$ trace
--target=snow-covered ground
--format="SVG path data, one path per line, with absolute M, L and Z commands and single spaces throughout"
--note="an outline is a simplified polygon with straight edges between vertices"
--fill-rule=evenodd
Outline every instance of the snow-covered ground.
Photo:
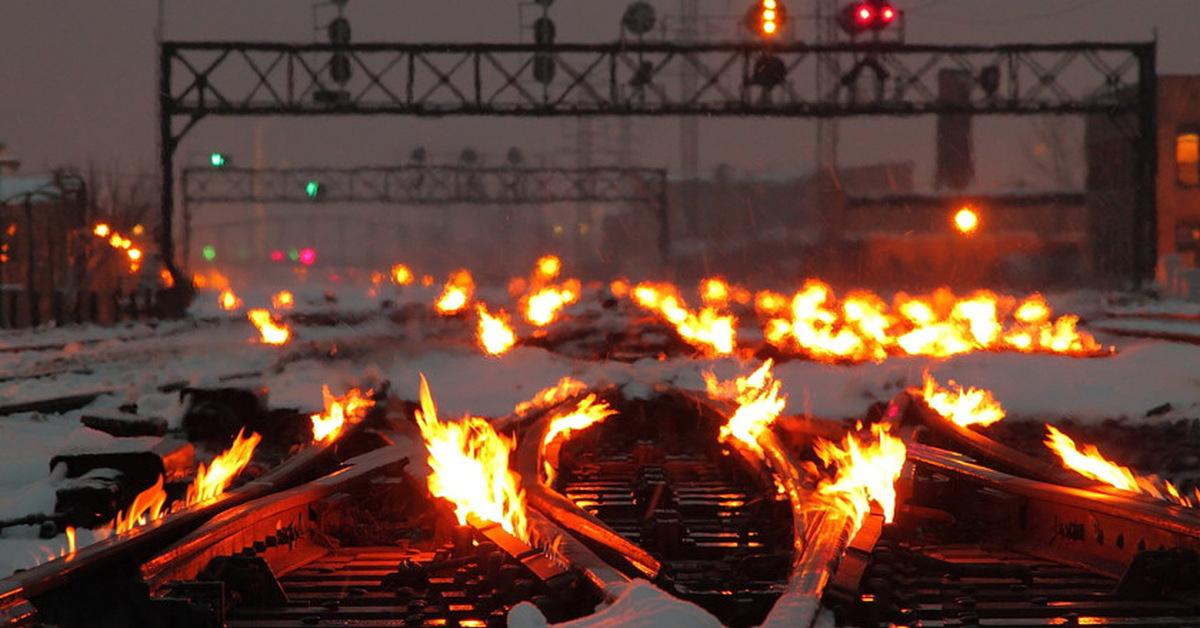
M 102 443 L 110 437 L 80 425 L 82 413 L 136 403 L 141 414 L 161 416 L 177 427 L 182 413 L 177 393 L 161 393 L 158 388 L 172 383 L 211 384 L 231 375 L 260 374 L 243 381 L 268 388 L 270 406 L 320 411 L 323 384 L 335 392 L 388 380 L 393 396 L 416 400 L 420 373 L 428 379 L 441 416 L 504 416 L 520 403 L 568 375 L 593 386 L 624 385 L 628 393 L 648 392 L 655 383 L 702 390 L 702 373 L 710 370 L 723 380 L 750 373 L 759 363 L 735 358 L 647 358 L 633 363 L 578 360 L 534 347 L 519 347 L 500 358 L 482 354 L 465 325 L 402 323 L 380 315 L 354 325 L 296 327 L 294 341 L 281 347 L 262 344 L 244 315 L 220 311 L 211 293 L 201 293 L 189 319 L 156 324 L 13 331 L 0 334 L 0 348 L 27 347 L 19 351 L 0 352 L 0 376 L 69 366 L 63 375 L 0 379 L 0 405 L 83 391 L 107 391 L 87 408 L 58 415 L 25 412 L 0 417 L 0 520 L 53 511 L 56 476 L 48 467 L 49 458 L 60 451 Z M 973 353 L 945 359 L 898 357 L 879 363 L 833 365 L 803 360 L 787 361 L 774 367 L 789 401 L 785 413 L 837 418 L 861 416 L 873 402 L 889 400 L 909 386 L 919 386 L 926 371 L 937 379 L 990 390 L 1011 416 L 1049 421 L 1169 421 L 1200 416 L 1200 345 L 1096 332 L 1097 338 L 1117 351 L 1109 357 L 1085 358 L 1009 353 Z M 385 289 L 374 296 L 345 285 L 297 292 L 297 310 L 380 312 L 386 299 L 392 313 L 406 303 L 432 303 L 438 288 Z M 614 621 L 605 624 L 583 621 L 578 625 L 707 625 L 701 611 L 634 584 L 609 611 Z M 38 540 L 35 526 L 15 526 L 0 532 L 0 575 L 40 562 L 62 550 L 65 539 Z M 1101 327 L 1163 324 L 1155 319 L 1109 318 L 1087 294 L 1053 299 L 1057 314 L 1070 312 L 1062 303 L 1090 309 L 1083 317 Z M 526 609 L 514 613 L 514 625 L 537 626 L 537 618 Z M 1169 322 L 1200 336 L 1200 320 L 1177 319 Z M 268 293 L 243 295 L 248 308 L 267 305 Z M 649 621 L 655 608 L 676 623 Z M 86 544 L 92 535 L 82 530 L 79 544 Z

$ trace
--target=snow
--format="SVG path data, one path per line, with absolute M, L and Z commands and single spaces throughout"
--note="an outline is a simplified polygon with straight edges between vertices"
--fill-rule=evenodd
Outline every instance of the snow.
M 60 471 L 52 473 L 47 461 L 56 453 L 81 446 L 102 444 L 108 437 L 80 425 L 82 413 L 134 403 L 141 414 L 163 417 L 177 427 L 182 414 L 178 392 L 160 392 L 163 386 L 233 384 L 267 387 L 271 407 L 319 411 L 323 384 L 338 395 L 351 387 L 374 387 L 387 380 L 394 396 L 415 401 L 421 374 L 427 378 L 442 416 L 504 416 L 536 393 L 569 375 L 591 386 L 618 385 L 632 396 L 649 395 L 656 384 L 703 390 L 702 372 L 711 371 L 723 380 L 750 373 L 759 363 L 750 359 L 648 358 L 633 362 L 578 360 L 535 347 L 519 347 L 497 359 L 476 349 L 469 324 L 459 320 L 424 319 L 404 324 L 379 315 L 354 325 L 296 326 L 294 342 L 280 348 L 262 344 L 244 315 L 220 312 L 211 293 L 202 293 L 190 319 L 165 323 L 11 331 L 0 334 L 0 364 L 0 405 L 88 390 L 108 391 L 87 408 L 57 415 L 24 412 L 0 418 L 0 520 L 52 511 Z M 774 368 L 788 398 L 787 413 L 842 419 L 861 416 L 873 402 L 889 400 L 930 373 L 940 382 L 989 389 L 1011 417 L 1050 421 L 1172 421 L 1200 416 L 1200 346 L 1165 340 L 1098 334 L 1101 342 L 1115 345 L 1116 353 L 1110 357 L 1084 358 L 1008 353 L 974 353 L 946 359 L 894 358 L 878 364 L 832 365 L 802 360 L 785 361 Z M 704 610 L 670 597 L 643 581 L 613 592 L 616 602 L 593 616 L 565 624 L 572 627 L 635 626 L 719 626 Z M 432 302 L 439 287 L 392 290 L 370 298 L 363 290 L 344 285 L 297 292 L 297 309 L 309 312 L 395 313 L 407 305 Z M 1102 311 L 1093 294 L 1082 293 L 1052 299 L 1057 313 L 1072 312 L 1060 304 L 1071 303 L 1098 328 L 1153 331 L 1166 324 L 1200 338 L 1200 320 L 1137 318 L 1128 315 L 1187 309 L 1142 304 L 1133 312 Z M 62 551 L 64 538 L 38 539 L 36 526 L 15 526 L 0 531 L 0 574 L 32 565 Z M 545 626 L 545 619 L 530 605 L 513 608 L 511 626 Z M 65 373 L 21 380 L 16 374 L 68 367 Z M 266 305 L 270 293 L 243 295 L 247 308 Z M 1170 403 L 1171 410 L 1148 417 L 1148 411 Z M 95 535 L 81 530 L 81 546 Z M 597 325 L 621 324 L 604 318 Z M 334 288 L 336 303 L 325 297 Z

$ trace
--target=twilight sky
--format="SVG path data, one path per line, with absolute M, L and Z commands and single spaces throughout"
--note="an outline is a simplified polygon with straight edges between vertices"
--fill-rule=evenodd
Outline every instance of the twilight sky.
M 325 35 L 314 30 L 314 11 L 322 24 L 332 15 L 331 5 L 297 0 L 0 0 L 0 139 L 8 144 L 7 156 L 23 161 L 22 174 L 37 175 L 57 166 L 96 163 L 111 171 L 131 174 L 156 170 L 155 27 L 162 4 L 166 39 L 310 42 Z M 452 161 L 465 146 L 476 146 L 490 163 L 500 162 L 509 146 L 520 146 L 529 160 L 573 164 L 574 121 L 451 118 L 423 120 L 402 117 L 211 120 L 202 121 L 182 142 L 176 164 L 196 163 L 213 148 L 231 152 L 243 166 L 254 162 L 256 136 L 260 138 L 264 165 L 379 165 L 403 162 L 415 146 L 427 146 L 435 161 Z M 987 43 L 1158 40 L 1159 73 L 1200 73 L 1200 0 L 894 0 L 907 14 L 909 43 Z M 516 42 L 521 37 L 519 11 L 533 16 L 532 4 L 506 0 L 349 0 L 347 10 L 356 42 L 456 41 Z M 701 122 L 701 169 L 708 170 L 725 161 L 741 172 L 798 172 L 812 167 L 814 125 L 806 121 L 721 120 Z M 933 150 L 931 118 L 905 121 L 858 120 L 842 123 L 842 164 L 900 160 L 918 161 L 918 184 L 927 187 Z M 1018 156 L 1030 140 L 1030 121 L 1019 119 L 1002 128 L 985 121 L 977 125 L 980 187 L 1003 185 L 1035 176 Z M 560 42 L 615 40 L 625 0 L 558 0 L 552 7 Z M 678 167 L 679 146 L 677 121 L 640 119 L 633 122 L 639 165 Z M 700 0 L 702 14 L 735 21 L 751 0 Z M 615 146 L 616 121 L 595 122 L 598 146 Z M 662 18 L 677 19 L 680 0 L 651 0 Z M 811 1 L 786 2 L 793 16 L 811 12 Z M 812 31 L 811 21 L 801 21 L 797 27 Z

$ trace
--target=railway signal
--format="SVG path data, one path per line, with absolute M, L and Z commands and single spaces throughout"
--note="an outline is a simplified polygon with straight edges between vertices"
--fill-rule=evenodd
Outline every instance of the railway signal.
M 209 165 L 214 168 L 220 168 L 229 164 L 229 157 L 223 153 L 219 152 L 212 152 L 209 156 Z
M 777 36 L 783 29 L 786 23 L 786 9 L 783 4 L 777 0 L 760 0 L 750 8 L 745 17 L 744 24 L 748 30 L 765 39 L 770 40 Z
M 838 17 L 838 22 L 841 28 L 853 37 L 870 31 L 879 32 L 896 23 L 901 16 L 901 11 L 886 0 L 863 0 L 844 6 Z
M 323 191 L 322 185 L 317 181 L 307 181 L 304 189 L 307 197 L 311 200 L 317 199 Z

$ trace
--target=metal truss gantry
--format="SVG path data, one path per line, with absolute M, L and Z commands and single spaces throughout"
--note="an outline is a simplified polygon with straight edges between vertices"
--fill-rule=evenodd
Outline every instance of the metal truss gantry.
M 811 117 L 906 116 L 937 114 L 1009 115 L 1092 114 L 1112 116 L 1133 143 L 1140 162 L 1135 176 L 1137 200 L 1131 225 L 1135 281 L 1152 276 L 1155 260 L 1156 84 L 1154 43 L 1097 43 L 942 46 L 882 43 L 761 45 L 730 43 L 493 44 L 285 44 L 222 42 L 162 42 L 160 49 L 160 123 L 163 208 L 163 255 L 173 270 L 174 152 L 182 136 L 207 116 L 407 115 L 412 116 L 591 116 L 595 115 Z M 974 80 L 970 99 L 951 103 L 938 98 L 938 73 L 945 69 L 965 70 Z M 810 88 L 820 63 L 835 64 L 844 74 L 824 94 Z M 683 67 L 698 77 L 687 85 L 679 84 Z
M 568 202 L 644 204 L 653 207 L 659 230 L 657 244 L 664 261 L 668 251 L 667 174 L 665 169 L 603 167 L 585 168 L 475 167 L 471 166 L 413 164 L 389 167 L 328 168 L 324 167 L 265 169 L 230 167 L 186 167 L 181 174 L 184 220 L 190 226 L 191 208 L 200 203 L 291 203 L 302 204 L 338 202 L 434 206 L 457 205 L 526 205 Z M 306 187 L 309 182 L 318 182 L 317 192 L 309 193 Z

